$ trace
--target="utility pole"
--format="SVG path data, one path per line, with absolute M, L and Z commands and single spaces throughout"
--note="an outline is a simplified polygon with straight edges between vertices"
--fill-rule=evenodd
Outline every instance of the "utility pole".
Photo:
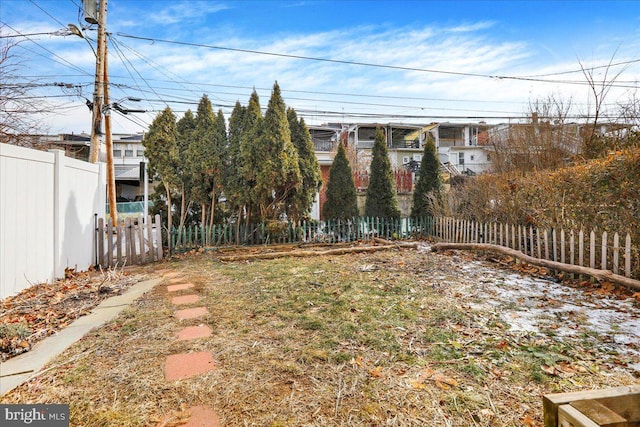
M 95 77 L 92 112 L 92 118 L 91 139 L 89 163 L 97 163 L 99 159 L 101 126 L 102 118 L 104 81 L 103 80 L 105 74 L 104 66 L 105 50 L 104 50 L 106 34 L 106 6 L 107 0 L 101 0 L 97 19 L 98 23 L 98 34 L 96 58 L 96 66 Z
M 117 204 L 115 182 L 115 170 L 113 158 L 113 148 L 111 128 L 111 117 L 109 93 L 108 62 L 107 44 L 106 36 L 103 41 L 104 43 L 104 74 L 103 78 L 104 82 L 104 102 L 107 109 L 105 112 L 105 134 L 106 152 L 107 174 L 107 191 L 111 221 L 114 225 L 118 224 L 117 211 Z M 101 4 L 105 2 L 105 10 L 107 0 L 101 0 Z
M 107 0 L 99 0 L 99 9 L 97 18 L 98 32 L 96 59 L 96 68 L 94 90 L 94 96 L 92 112 L 92 123 L 90 153 L 89 163 L 98 163 L 101 145 L 100 138 L 103 113 L 105 118 L 105 137 L 107 172 L 107 192 L 111 222 L 117 225 L 117 205 L 115 183 L 115 174 L 113 158 L 113 148 L 111 132 L 111 122 L 110 111 L 107 47 L 106 27 L 107 9 Z M 88 23 L 94 21 L 87 18 Z M 92 4 L 94 0 L 89 0 Z

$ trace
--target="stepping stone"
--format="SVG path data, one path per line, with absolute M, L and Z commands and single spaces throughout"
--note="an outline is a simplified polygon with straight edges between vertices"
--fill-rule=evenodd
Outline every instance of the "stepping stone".
M 190 283 L 185 283 L 181 284 L 173 285 L 168 285 L 167 288 L 168 292 L 174 292 L 187 289 L 194 287 L 194 284 Z
M 203 406 L 198 406 L 190 408 L 191 416 L 186 424 L 182 424 L 181 427 L 221 427 L 222 425 L 219 417 L 217 413 L 210 408 Z
M 184 279 L 181 277 L 175 277 L 169 280 L 170 285 L 171 284 L 179 284 L 184 282 Z
M 197 352 L 195 353 L 186 353 L 171 355 L 167 357 L 164 368 L 165 378 L 168 381 L 175 381 L 190 378 L 198 375 L 203 374 L 215 369 L 215 363 L 212 354 L 209 352 Z
M 205 325 L 200 325 L 196 326 L 186 327 L 177 334 L 177 340 L 180 341 L 190 340 L 212 336 L 211 335 L 212 332 L 209 326 Z
M 195 318 L 203 316 L 208 314 L 208 310 L 204 307 L 197 307 L 195 308 L 190 308 L 176 311 L 175 316 L 180 320 L 186 320 Z
M 177 414 L 175 413 L 169 415 L 157 424 L 156 427 L 166 427 L 167 425 L 185 427 L 221 427 L 222 425 L 218 414 L 209 407 L 201 406 L 195 406 Z M 183 420 L 186 419 L 186 424 L 184 421 L 180 424 L 176 424 L 179 420 Z
M 189 294 L 191 295 L 186 295 L 174 297 L 171 300 L 172 303 L 176 305 L 180 305 L 191 304 L 196 303 L 200 298 L 199 296 L 194 294 Z

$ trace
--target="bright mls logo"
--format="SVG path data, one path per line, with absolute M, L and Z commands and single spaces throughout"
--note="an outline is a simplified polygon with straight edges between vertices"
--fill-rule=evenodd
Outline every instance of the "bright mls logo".
M 0 425 L 8 427 L 13 426 L 55 427 L 69 427 L 69 405 L 54 404 L 50 405 L 42 404 L 27 405 L 19 404 L 14 405 L 0 404 Z

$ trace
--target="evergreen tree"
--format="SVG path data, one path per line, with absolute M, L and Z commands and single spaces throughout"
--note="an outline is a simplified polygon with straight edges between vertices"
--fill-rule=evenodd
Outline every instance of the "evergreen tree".
M 221 109 L 219 109 L 215 119 L 214 134 L 214 148 L 216 151 L 215 168 L 215 172 L 213 176 L 213 181 L 211 197 L 211 206 L 210 221 L 209 225 L 213 226 L 215 218 L 215 205 L 222 191 L 222 187 L 224 180 L 224 160 L 227 137 L 226 122 Z
M 167 108 L 158 114 L 150 126 L 149 131 L 145 136 L 143 140 L 143 144 L 145 148 L 145 156 L 149 161 L 149 172 L 151 176 L 158 175 L 166 191 L 167 203 L 167 228 L 170 232 L 172 226 L 171 205 L 172 207 L 171 189 L 176 188 L 181 181 L 178 171 L 179 159 L 179 153 L 177 145 L 177 140 L 178 136 L 176 126 L 176 117 L 168 106 Z
M 236 103 L 229 119 L 229 125 L 227 141 L 225 152 L 223 186 L 228 205 L 231 212 L 236 212 L 238 223 L 242 220 L 242 211 L 249 198 L 248 189 L 246 185 L 242 171 L 241 142 L 246 112 L 247 108 L 242 106 L 239 101 Z
M 249 223 L 253 214 L 256 210 L 256 192 L 255 188 L 257 181 L 257 172 L 263 157 L 259 140 L 263 124 L 263 119 L 258 96 L 255 90 L 251 94 L 244 116 L 240 141 L 241 170 L 245 186 L 246 202 L 245 206 L 247 211 L 246 222 Z
M 277 219 L 286 212 L 286 199 L 301 186 L 301 176 L 298 164 L 298 155 L 295 147 L 291 141 L 291 136 L 286 111 L 286 107 L 281 95 L 277 81 L 274 86 L 264 118 L 263 125 L 258 139 L 260 158 L 258 165 L 254 190 L 255 200 L 260 210 L 260 214 L 263 219 Z
M 322 209 L 322 215 L 325 220 L 345 219 L 350 219 L 359 215 L 357 204 L 357 195 L 352 175 L 352 171 L 347 158 L 345 149 L 343 144 L 339 143 L 338 150 L 330 169 L 326 193 L 326 200 Z
M 287 108 L 287 114 L 292 142 L 296 148 L 298 156 L 298 165 L 302 178 L 301 186 L 298 190 L 291 194 L 287 203 L 287 214 L 295 221 L 308 216 L 311 208 L 322 183 L 320 173 L 320 167 L 315 154 L 313 141 L 303 118 L 298 119 L 296 112 L 293 108 Z
M 411 216 L 415 218 L 423 216 L 433 216 L 432 202 L 429 197 L 431 195 L 439 196 L 442 184 L 439 169 L 439 161 L 435 144 L 430 138 L 425 145 L 416 185 L 414 189 Z
M 388 155 L 384 132 L 378 127 L 376 131 L 374 144 L 372 152 L 372 160 L 370 168 L 370 179 L 366 194 L 365 211 L 365 216 L 385 218 L 400 218 L 400 213 L 398 206 L 395 188 L 395 182 Z
M 187 110 L 184 116 L 176 123 L 177 137 L 177 143 L 178 157 L 181 161 L 182 167 L 180 173 L 181 177 L 182 197 L 180 197 L 180 229 L 184 226 L 185 219 L 187 215 L 188 208 L 191 204 L 190 200 L 194 182 L 191 170 L 192 165 L 189 159 L 190 155 L 190 145 L 192 141 L 194 132 L 196 128 L 196 120 L 191 110 Z
M 212 209 L 215 205 L 213 201 L 215 192 L 215 185 L 219 176 L 221 143 L 217 138 L 216 119 L 211 103 L 205 94 L 199 103 L 195 120 L 196 126 L 189 146 L 188 161 L 193 182 L 193 198 L 202 207 L 202 225 L 206 225 L 207 208 L 211 203 Z

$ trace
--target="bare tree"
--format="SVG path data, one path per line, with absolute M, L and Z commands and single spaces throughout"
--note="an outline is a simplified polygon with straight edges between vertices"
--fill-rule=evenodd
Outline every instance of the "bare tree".
M 2 37 L 0 43 L 0 142 L 33 147 L 39 147 L 42 143 L 38 135 L 42 130 L 39 114 L 45 113 L 51 109 L 41 101 L 32 95 L 32 91 L 38 85 L 36 81 L 29 81 L 19 78 L 19 70 L 24 67 L 24 60 L 15 52 L 20 42 L 10 37 Z M 4 33 L 4 27 L 0 25 L 0 36 Z
M 572 109 L 573 103 L 571 98 L 565 99 L 558 95 L 552 94 L 545 98 L 530 101 L 527 113 L 528 118 L 527 122 L 497 126 L 490 133 L 490 143 L 494 150 L 492 160 L 494 172 L 500 173 L 509 172 L 515 172 L 522 174 L 538 170 L 555 169 L 565 164 L 567 160 L 579 152 L 581 145 L 579 134 L 579 125 L 575 123 L 569 123 L 567 119 Z
M 580 60 L 579 62 L 580 66 L 593 96 L 593 110 L 589 112 L 588 116 L 594 119 L 587 125 L 583 143 L 583 152 L 586 158 L 595 158 L 600 156 L 605 153 L 608 148 L 606 144 L 606 140 L 598 131 L 600 120 L 604 112 L 605 100 L 610 91 L 618 78 L 629 66 L 622 67 L 617 73 L 612 75 L 613 61 L 618 50 L 616 50 L 605 67 L 598 67 L 603 70 L 601 80 L 596 74 L 596 68 L 586 68 Z M 591 110 L 591 105 L 588 109 Z

